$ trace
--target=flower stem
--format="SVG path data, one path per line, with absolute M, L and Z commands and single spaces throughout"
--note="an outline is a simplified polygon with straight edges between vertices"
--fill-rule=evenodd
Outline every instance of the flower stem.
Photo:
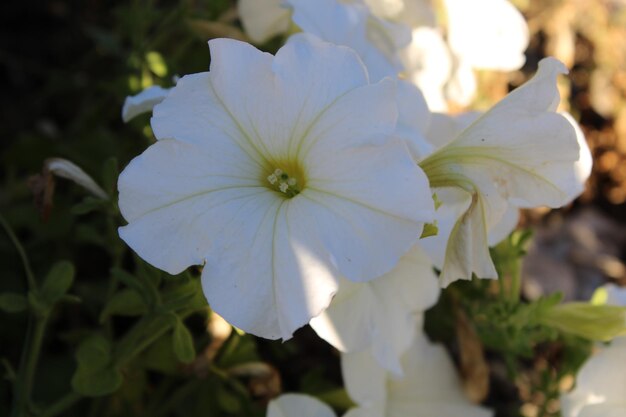
M 27 332 L 24 350 L 23 350 L 14 393 L 15 400 L 14 407 L 12 414 L 13 417 L 19 417 L 28 415 L 28 411 L 33 385 L 34 376 L 37 366 L 46 325 L 48 318 L 47 314 L 43 316 L 30 317 Z
M 37 287 L 33 272 L 32 272 L 28 258 L 24 249 L 20 242 L 7 221 L 0 213 L 0 224 L 3 228 L 15 247 L 21 259 L 25 272 L 28 284 L 29 289 L 32 290 L 36 289 Z
M 510 301 L 515 304 L 519 302 L 521 294 L 521 263 L 519 259 L 517 259 L 511 262 L 510 278 L 511 277 L 509 297 Z
M 45 312 L 41 315 L 31 315 L 29 318 L 25 342 L 20 361 L 20 366 L 16 382 L 14 388 L 14 395 L 15 401 L 12 416 L 18 417 L 27 415 L 33 386 L 33 381 L 36 370 L 49 313 Z M 27 284 L 30 292 L 35 293 L 39 290 L 25 250 L 9 224 L 4 217 L 0 213 L 0 224 L 6 233 L 16 249 L 21 259 L 27 279 Z
M 62 413 L 83 398 L 81 395 L 75 392 L 70 392 L 53 404 L 47 407 L 39 417 L 54 417 Z

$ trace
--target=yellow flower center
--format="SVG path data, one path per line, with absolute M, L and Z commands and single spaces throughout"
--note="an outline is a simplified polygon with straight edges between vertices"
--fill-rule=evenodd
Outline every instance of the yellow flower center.
M 270 188 L 288 198 L 293 198 L 303 190 L 304 186 L 304 177 L 300 169 L 294 166 L 290 169 L 276 168 L 272 171 L 265 178 Z

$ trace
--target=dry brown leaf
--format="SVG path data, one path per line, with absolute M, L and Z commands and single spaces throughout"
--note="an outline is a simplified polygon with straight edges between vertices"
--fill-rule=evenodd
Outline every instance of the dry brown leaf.
M 469 399 L 475 403 L 479 403 L 486 399 L 489 392 L 489 367 L 485 359 L 483 345 L 473 325 L 468 318 L 464 311 L 457 309 L 456 316 L 456 334 L 460 352 L 460 364 L 464 390 Z

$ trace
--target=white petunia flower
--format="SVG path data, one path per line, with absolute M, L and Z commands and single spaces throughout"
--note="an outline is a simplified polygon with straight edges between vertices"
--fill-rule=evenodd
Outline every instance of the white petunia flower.
M 430 343 L 422 333 L 419 333 L 402 359 L 403 377 L 398 379 L 387 372 L 375 362 L 367 351 L 342 355 L 342 371 L 346 389 L 353 400 L 357 403 L 358 407 L 349 411 L 343 417 L 461 417 L 489 417 L 494 414 L 486 408 L 472 404 L 465 396 L 453 364 L 443 346 Z
M 145 89 L 136 95 L 127 97 L 125 100 L 122 111 L 122 118 L 124 122 L 127 122 L 139 115 L 145 113 L 152 111 L 154 107 L 165 99 L 171 90 L 170 88 L 163 88 L 159 86 L 152 86 Z
M 398 15 L 388 14 L 382 16 L 399 23 L 409 24 L 413 31 L 412 41 L 401 53 L 406 76 L 422 90 L 432 111 L 446 111 L 448 100 L 463 106 L 470 104 L 476 93 L 477 85 L 473 69 L 484 69 L 506 71 L 518 69 L 525 63 L 524 53 L 529 41 L 528 28 L 523 17 L 517 9 L 506 0 L 446 0 L 442 3 L 444 7 L 446 36 L 444 41 L 443 27 L 436 25 L 435 10 L 431 2 L 423 0 L 403 0 L 403 12 Z M 370 0 L 380 3 L 376 9 L 383 7 L 384 0 Z M 407 20 L 407 16 L 420 16 L 416 21 Z M 399 7 L 395 6 L 391 10 L 395 10 Z
M 386 19 L 397 23 L 401 23 L 413 28 L 424 26 L 435 26 L 436 22 L 436 16 L 430 0 L 364 0 L 371 10 L 373 14 L 382 19 Z
M 438 229 L 438 234 L 420 240 L 420 244 L 429 256 L 435 266 L 441 270 L 444 264 L 446 249 L 450 235 L 454 226 L 459 219 L 467 210 L 471 203 L 471 194 L 460 188 L 445 187 L 436 190 L 437 198 L 441 206 L 437 209 L 435 219 Z M 435 112 L 431 116 L 428 130 L 425 135 L 430 144 L 436 149 L 441 148 L 449 143 L 481 116 L 481 112 L 468 112 L 452 116 Z M 517 226 L 519 219 L 519 208 L 509 205 L 502 217 L 498 222 L 489 225 L 488 236 L 488 245 L 493 247 L 509 235 Z
M 403 142 L 391 138 L 397 119 L 395 83 L 389 79 L 369 85 L 367 72 L 358 56 L 350 49 L 333 45 L 304 34 L 293 37 L 274 57 L 242 42 L 225 39 L 210 40 L 211 71 L 185 76 L 155 110 L 151 125 L 158 141 L 128 165 L 119 178 L 120 210 L 129 224 L 120 229 L 120 235 L 146 262 L 175 275 L 191 265 L 204 264 L 201 281 L 210 307 L 235 326 L 262 337 L 285 339 L 328 306 L 342 276 L 353 281 L 369 281 L 390 271 L 419 238 L 424 224 L 432 219 L 434 210 L 427 179 L 411 158 Z
M 463 58 L 456 55 L 452 52 L 451 54 L 453 63 L 452 70 L 450 78 L 446 84 L 444 89 L 444 93 L 447 100 L 456 103 L 457 105 L 466 106 L 470 105 L 476 94 L 477 88 L 477 83 L 473 68 Z
M 400 57 L 400 50 L 409 44 L 411 37 L 410 29 L 406 26 L 398 24 L 376 17 L 365 4 L 357 1 L 345 4 L 337 0 L 285 0 L 285 4 L 293 9 L 293 21 L 306 33 L 310 33 L 317 36 L 326 41 L 349 47 L 356 51 L 365 64 L 373 81 L 377 81 L 387 76 L 396 76 L 403 68 Z
M 399 357 L 407 350 L 421 325 L 422 313 L 436 303 L 440 290 L 431 263 L 417 244 L 408 254 L 401 258 L 397 266 L 388 274 L 367 283 L 354 283 L 344 279 L 340 280 L 339 290 L 327 310 L 312 320 L 310 324 L 317 334 L 342 352 L 354 352 L 369 349 L 379 365 L 398 376 L 403 375 Z
M 298 394 L 284 394 L 269 402 L 267 412 L 267 417 L 336 417 L 335 413 L 329 406 L 313 397 L 308 395 Z
M 510 71 L 521 68 L 525 62 L 524 52 L 529 42 L 529 32 L 525 19 L 517 9 L 507 0 L 444 0 L 448 30 L 447 40 L 452 52 L 462 63 L 470 68 Z
M 482 278 L 496 278 L 497 274 L 488 252 L 488 233 L 503 217 L 510 205 L 522 208 L 543 206 L 560 207 L 569 202 L 582 192 L 584 184 L 580 174 L 581 149 L 579 136 L 569 119 L 555 111 L 560 99 L 555 80 L 558 75 L 567 71 L 563 64 L 551 57 L 540 62 L 538 73 L 527 83 L 514 91 L 459 134 L 456 138 L 419 163 L 425 171 L 433 188 L 456 187 L 469 194 L 469 204 L 451 229 L 445 251 L 445 259 L 439 281 L 445 286 L 458 279 L 471 279 L 472 273 Z
M 282 6 L 283 0 L 238 0 L 238 12 L 244 29 L 251 40 L 257 43 L 262 43 L 277 35 L 284 33 L 288 30 L 291 22 L 291 15 L 290 10 Z
M 613 340 L 610 345 L 599 346 L 597 351 L 579 370 L 576 380 L 576 386 L 572 391 L 561 396 L 562 417 L 622 417 L 626 415 L 626 372 L 624 372 L 624 364 L 626 364 L 626 336 L 622 336 Z M 626 306 L 626 289 L 612 284 L 608 284 L 604 286 L 608 294 L 607 305 Z
M 413 30 L 411 43 L 405 48 L 400 53 L 404 68 L 406 78 L 421 89 L 431 111 L 447 111 L 446 97 L 444 93 L 446 85 L 451 77 L 452 69 L 452 58 L 442 35 L 438 29 L 427 27 L 420 27 Z

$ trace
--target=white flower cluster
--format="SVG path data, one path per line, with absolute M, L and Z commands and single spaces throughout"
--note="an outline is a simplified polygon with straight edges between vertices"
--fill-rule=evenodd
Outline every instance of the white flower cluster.
M 491 416 L 492 412 L 472 404 L 463 396 L 453 365 L 442 347 L 431 344 L 422 333 L 422 313 L 437 302 L 441 287 L 459 279 L 498 278 L 488 248 L 508 234 L 516 225 L 518 207 L 562 206 L 578 196 L 590 171 L 591 160 L 583 135 L 570 117 L 556 111 L 560 99 L 556 85 L 558 75 L 568 71 L 552 57 L 541 61 L 536 76 L 484 114 L 448 115 L 430 112 L 445 109 L 448 98 L 464 103 L 474 77 L 471 68 L 519 69 L 529 36 L 522 17 L 506 0 L 444 0 L 448 21 L 446 40 L 434 23 L 434 10 L 428 1 L 384 0 L 240 0 L 241 21 L 253 40 L 262 41 L 295 25 L 303 32 L 292 35 L 274 57 L 238 40 L 211 39 L 211 71 L 182 77 L 172 90 L 152 89 L 126 101 L 125 120 L 155 105 L 151 122 L 157 141 L 128 165 L 119 178 L 119 207 L 128 224 L 118 231 L 126 243 L 150 264 L 175 275 L 192 265 L 202 265 L 202 286 L 211 308 L 238 328 L 261 337 L 289 339 L 295 330 L 309 323 L 319 335 L 343 353 L 342 364 L 346 388 L 358 406 L 347 416 Z M 308 397 L 288 395 L 270 404 L 269 416 L 333 416 L 332 410 Z M 439 226 L 438 235 L 420 239 L 427 224 Z

